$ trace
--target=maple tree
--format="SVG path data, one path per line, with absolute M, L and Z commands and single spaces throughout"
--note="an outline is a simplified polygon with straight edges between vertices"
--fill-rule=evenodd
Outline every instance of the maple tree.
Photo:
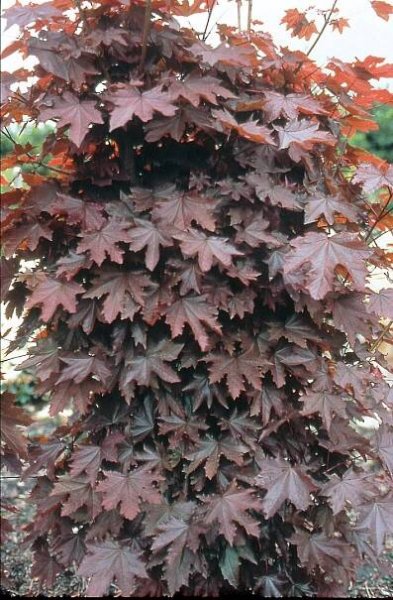
M 372 270 L 391 268 L 392 254 L 378 247 L 378 237 L 392 226 L 393 166 L 347 142 L 350 134 L 376 129 L 370 112 L 375 103 L 393 104 L 391 92 L 373 86 L 376 80 L 392 75 L 392 67 L 376 56 L 347 63 L 333 57 L 323 68 L 312 59 L 313 47 L 328 26 L 340 33 L 350 24 L 334 2 L 330 10 L 287 10 L 282 23 L 294 35 L 311 43 L 308 53 L 278 48 L 248 13 L 248 31 L 219 25 L 220 44 L 213 48 L 207 42 L 209 23 L 218 2 L 211 0 L 106 0 L 86 2 L 57 0 L 38 4 L 16 4 L 5 11 L 8 26 L 19 25 L 21 35 L 2 54 L 35 57 L 34 65 L 3 76 L 2 134 L 13 148 L 6 156 L 6 169 L 19 168 L 19 183 L 3 180 L 1 292 L 8 316 L 24 315 L 11 351 L 32 342 L 22 366 L 35 372 L 38 393 L 47 399 L 51 416 L 71 408 L 72 416 L 47 439 L 29 440 L 22 434 L 30 420 L 8 392 L 2 399 L 2 459 L 6 468 L 36 479 L 30 497 L 38 512 L 25 531 L 34 555 L 32 574 L 45 589 L 51 586 L 58 574 L 71 567 L 88 580 L 86 594 L 100 596 L 114 591 L 126 596 L 212 595 L 250 590 L 273 596 L 344 595 L 366 553 L 378 562 L 386 536 L 392 533 L 393 395 L 383 375 L 388 363 L 379 348 L 391 340 L 392 291 L 387 285 L 377 293 L 370 284 Z M 56 123 L 40 148 L 13 138 L 11 125 L 49 121 Z M 206 31 L 201 35 L 174 20 L 206 12 Z M 384 424 L 369 436 L 356 426 L 367 416 Z M 391 3 L 372 1 L 371 6 L 382 19 L 390 19 Z

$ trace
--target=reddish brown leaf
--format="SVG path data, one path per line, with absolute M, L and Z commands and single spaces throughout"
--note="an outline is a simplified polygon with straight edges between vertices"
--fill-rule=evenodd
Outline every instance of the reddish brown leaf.
M 327 112 L 317 100 L 311 96 L 308 95 L 294 94 L 283 95 L 272 91 L 265 92 L 264 110 L 269 121 L 273 121 L 281 116 L 284 116 L 291 120 L 296 119 L 299 115 L 299 113 L 308 114 L 326 114 Z
M 383 498 L 371 500 L 359 507 L 360 515 L 357 525 L 357 529 L 369 531 L 369 534 L 372 539 L 377 555 L 381 554 L 384 548 L 384 542 L 385 536 L 393 533 L 393 496 L 390 493 Z
M 156 483 L 162 480 L 161 476 L 152 473 L 142 468 L 138 468 L 126 474 L 119 473 L 115 471 L 104 471 L 106 479 L 100 482 L 97 487 L 97 491 L 103 493 L 103 507 L 107 510 L 115 509 L 119 506 L 120 513 L 126 518 L 131 520 L 135 518 L 142 509 L 141 502 L 149 502 L 153 504 L 159 504 L 162 500 L 161 495 L 157 489 Z
M 111 372 L 108 368 L 107 363 L 98 356 L 87 355 L 81 354 L 72 357 L 61 357 L 61 361 L 68 365 L 64 368 L 63 368 L 57 381 L 58 384 L 64 381 L 72 380 L 75 383 L 80 383 L 91 375 L 95 375 L 100 381 L 104 381 L 111 376 Z
M 84 294 L 84 298 L 101 298 L 107 296 L 103 302 L 103 314 L 106 322 L 112 323 L 120 313 L 122 319 L 126 318 L 133 320 L 134 316 L 143 306 L 146 293 L 146 289 L 151 283 L 147 276 L 138 271 L 132 272 L 123 272 L 112 269 L 101 270 L 99 277 L 93 281 L 93 287 Z
M 257 123 L 257 121 L 250 121 L 239 124 L 233 116 L 225 109 L 223 110 L 217 110 L 213 111 L 213 116 L 220 124 L 224 131 L 231 132 L 232 130 L 236 130 L 240 136 L 257 143 L 275 145 L 275 143 L 271 135 L 272 132 L 266 127 Z
M 217 321 L 217 310 L 206 302 L 206 296 L 190 296 L 182 298 L 170 306 L 166 313 L 165 319 L 171 328 L 172 336 L 176 337 L 182 333 L 185 324 L 189 325 L 202 350 L 206 350 L 209 346 L 209 338 L 203 326 L 203 323 L 220 335 L 221 328 Z
M 346 508 L 348 501 L 354 508 L 360 505 L 365 498 L 372 497 L 373 493 L 370 484 L 370 474 L 356 473 L 350 468 L 341 479 L 335 474 L 331 476 L 330 481 L 321 488 L 321 494 L 327 496 L 332 507 L 333 513 L 337 514 Z
M 387 21 L 389 20 L 391 14 L 393 14 L 393 6 L 390 4 L 384 1 L 378 0 L 371 0 L 371 5 L 377 15 L 383 19 Z
M 223 457 L 239 466 L 244 463 L 243 455 L 248 451 L 248 447 L 238 442 L 234 443 L 229 436 L 220 440 L 216 440 L 208 437 L 199 443 L 195 451 L 186 456 L 187 460 L 191 461 L 187 469 L 187 475 L 196 470 L 202 463 L 205 463 L 204 468 L 207 479 L 211 479 L 217 475 L 221 455 Z
M 365 262 L 370 252 L 357 236 L 346 233 L 339 233 L 333 236 L 328 236 L 322 233 L 309 232 L 303 237 L 299 237 L 290 242 L 294 250 L 284 257 L 284 276 L 290 275 L 293 271 L 297 271 L 307 264 L 308 268 L 306 277 L 305 288 L 314 299 L 319 300 L 325 297 L 328 292 L 333 290 L 335 271 L 338 266 L 343 266 L 348 272 L 352 279 L 355 289 L 364 291 L 367 273 Z
M 14 25 L 18 25 L 22 30 L 27 26 L 36 21 L 49 20 L 56 19 L 56 17 L 62 17 L 63 13 L 54 6 L 52 2 L 47 2 L 40 4 L 34 4 L 22 5 L 17 2 L 4 11 L 4 17 L 7 23 L 5 29 L 7 29 Z
M 307 224 L 318 220 L 323 215 L 329 225 L 333 225 L 335 221 L 334 213 L 344 215 L 350 222 L 356 222 L 358 216 L 358 212 L 356 208 L 347 203 L 341 198 L 337 196 L 321 196 L 323 195 L 309 199 L 305 207 L 305 223 Z
M 82 241 L 79 242 L 76 252 L 79 254 L 88 251 L 92 260 L 99 266 L 100 266 L 108 256 L 113 262 L 122 263 L 124 251 L 119 248 L 117 243 L 123 241 L 127 241 L 127 234 L 125 230 L 129 225 L 123 224 L 115 220 L 111 220 L 99 230 L 89 233 L 80 234 Z
M 310 415 L 315 413 L 319 413 L 325 426 L 328 431 L 330 430 L 333 415 L 335 414 L 344 418 L 347 417 L 345 398 L 340 395 L 331 394 L 327 392 L 317 392 L 304 395 L 300 397 L 304 404 L 302 411 L 302 414 L 306 415 Z
M 23 430 L 25 426 L 30 424 L 31 420 L 27 413 L 21 408 L 14 405 L 14 396 L 8 392 L 3 392 L 1 400 L 1 440 L 9 451 L 13 452 L 18 456 L 27 457 L 27 448 L 28 440 L 23 434 Z
M 198 195 L 182 194 L 171 188 L 168 192 L 168 197 L 165 198 L 166 192 L 161 192 L 157 200 L 158 200 L 153 210 L 153 216 L 158 220 L 165 225 L 172 225 L 185 232 L 194 221 L 209 231 L 215 231 L 216 223 L 213 213 L 216 203 L 214 199 Z M 163 195 L 163 199 L 159 198 Z
M 176 239 L 180 240 L 181 249 L 184 256 L 191 257 L 198 256 L 198 262 L 200 269 L 204 272 L 209 271 L 212 267 L 214 263 L 219 263 L 226 267 L 232 266 L 232 257 L 244 255 L 232 245 L 229 244 L 227 238 L 222 238 L 215 236 L 208 237 L 203 233 L 194 229 L 190 229 L 187 233 L 181 234 L 175 234 Z
M 92 101 L 80 101 L 78 97 L 68 92 L 64 92 L 61 98 L 58 98 L 53 101 L 53 105 L 47 108 L 45 106 L 40 109 L 39 117 L 40 121 L 46 121 L 57 118 L 59 128 L 70 124 L 69 133 L 70 139 L 74 142 L 77 147 L 81 147 L 82 142 L 89 130 L 89 125 L 93 123 L 101 124 L 103 121 L 101 113 L 95 108 L 96 102 Z
M 77 572 L 78 575 L 85 577 L 91 577 L 87 590 L 87 595 L 94 597 L 101 597 L 105 596 L 112 581 L 115 580 L 121 591 L 124 596 L 133 594 L 136 587 L 135 577 L 147 577 L 145 566 L 140 557 L 140 554 L 126 545 L 121 545 L 111 540 L 106 541 L 93 544 L 87 544 L 88 553 L 83 560 Z
M 208 355 L 206 359 L 211 365 L 209 369 L 210 374 L 209 378 L 212 383 L 221 381 L 225 376 L 229 391 L 233 399 L 238 398 L 241 393 L 246 389 L 245 384 L 245 380 L 257 390 L 261 389 L 261 383 L 262 369 L 266 366 L 266 362 L 252 347 L 245 352 L 236 356 L 225 353 Z
M 26 308 L 31 308 L 38 305 L 42 305 L 41 310 L 41 317 L 43 321 L 48 322 L 53 316 L 56 310 L 60 305 L 70 313 L 76 312 L 76 296 L 83 293 L 84 290 L 81 285 L 74 282 L 66 282 L 45 276 L 45 279 L 35 287 L 32 294 L 28 299 L 26 303 Z
M 160 255 L 159 247 L 169 247 L 172 243 L 168 237 L 156 226 L 151 222 L 144 219 L 134 219 L 135 227 L 132 227 L 127 233 L 127 239 L 130 243 L 130 249 L 136 252 L 146 248 L 146 256 L 145 260 L 147 268 L 151 271 L 153 271 L 157 265 Z
M 259 521 L 249 515 L 247 511 L 252 510 L 261 512 L 262 508 L 261 501 L 254 496 L 252 490 L 239 488 L 234 480 L 224 493 L 220 495 L 212 495 L 209 497 L 201 497 L 201 500 L 207 505 L 204 517 L 205 523 L 209 524 L 218 523 L 220 532 L 225 538 L 232 547 L 240 525 L 250 536 L 259 537 Z
M 171 383 L 175 383 L 181 381 L 175 371 L 165 363 L 176 360 L 184 345 L 171 343 L 168 339 L 163 339 L 155 345 L 150 345 L 147 349 L 145 354 L 138 354 L 132 357 L 130 361 L 126 361 L 127 369 L 125 383 L 135 381 L 140 385 L 151 385 L 154 380 L 155 375 L 164 381 Z
M 386 186 L 391 189 L 393 188 L 393 165 L 385 163 L 379 167 L 373 164 L 368 164 L 364 163 L 358 167 L 352 180 L 353 182 L 362 184 L 363 190 L 367 193 L 371 193 L 384 186 Z
M 383 317 L 393 319 L 393 288 L 384 288 L 380 289 L 378 293 L 372 293 L 370 296 L 370 300 L 367 308 L 369 312 L 376 314 L 379 317 Z
M 171 103 L 170 95 L 166 92 L 162 92 L 162 86 L 158 86 L 147 91 L 141 92 L 133 84 L 117 84 L 113 91 L 106 94 L 106 99 L 115 105 L 115 108 L 111 111 L 110 126 L 111 131 L 123 126 L 133 119 L 134 115 L 138 117 L 144 122 L 150 121 L 153 117 L 153 113 L 156 111 L 167 116 L 173 116 L 178 108 Z
M 169 88 L 169 97 L 171 101 L 176 101 L 181 97 L 187 100 L 195 107 L 199 105 L 202 99 L 214 104 L 218 104 L 217 100 L 217 96 L 228 99 L 229 98 L 233 98 L 236 96 L 220 84 L 220 80 L 215 77 L 208 76 L 202 77 L 192 74 L 182 80 L 176 80 L 171 82 Z
M 290 462 L 279 459 L 264 459 L 258 463 L 261 471 L 256 478 L 255 482 L 257 486 L 267 490 L 267 492 L 263 500 L 263 509 L 267 518 L 272 517 L 280 508 L 284 501 L 288 500 L 294 504 L 298 510 L 305 510 L 313 502 L 310 494 L 318 489 L 310 477 L 304 471 L 301 467 L 295 466 L 291 466 Z

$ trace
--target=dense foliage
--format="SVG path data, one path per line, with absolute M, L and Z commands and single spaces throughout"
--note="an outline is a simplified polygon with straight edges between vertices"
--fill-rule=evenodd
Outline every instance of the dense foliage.
M 258 591 L 268 596 L 343 595 L 365 555 L 376 561 L 392 528 L 392 397 L 380 367 L 387 367 L 378 346 L 389 334 L 381 319 L 393 319 L 392 289 L 372 292 L 368 277 L 375 267 L 388 268 L 392 258 L 372 241 L 393 222 L 389 212 L 393 167 L 365 151 L 348 146 L 347 137 L 374 124 L 368 113 L 375 103 L 393 103 L 390 92 L 373 88 L 373 81 L 391 75 L 391 68 L 374 56 L 348 64 L 334 58 L 322 69 L 306 54 L 276 48 L 269 34 L 256 28 L 244 33 L 220 25 L 221 46 L 212 48 L 191 29 L 180 27 L 174 17 L 211 9 L 215 2 L 199 0 L 106 0 L 87 2 L 56 0 L 38 5 L 16 5 L 5 11 L 8 23 L 21 25 L 21 37 L 5 52 L 37 57 L 36 66 L 4 75 L 3 133 L 14 146 L 6 166 L 34 165 L 33 171 L 20 171 L 26 186 L 12 187 L 4 194 L 2 291 L 9 315 L 25 313 L 12 350 L 34 340 L 21 368 L 35 370 L 38 394 L 49 394 L 51 415 L 72 407 L 72 417 L 49 438 L 29 445 L 19 429 L 29 421 L 8 392 L 2 399 L 3 459 L 9 468 L 37 478 L 31 496 L 38 513 L 26 532 L 35 554 L 32 575 L 50 588 L 57 574 L 76 564 L 78 574 L 89 578 L 87 595 L 103 595 L 116 585 L 123 595 L 150 596 L 174 595 L 216 596 L 234 589 Z M 56 120 L 56 130 L 46 138 L 41 154 L 13 139 L 9 124 Z M 282 20 L 295 35 L 312 38 L 315 21 L 293 8 Z M 356 426 L 371 415 L 382 425 L 370 436 Z M 346 25 L 334 10 L 321 16 L 340 30 Z M 389 4 L 372 2 L 387 19 Z M 47 156 L 47 176 L 38 171 Z

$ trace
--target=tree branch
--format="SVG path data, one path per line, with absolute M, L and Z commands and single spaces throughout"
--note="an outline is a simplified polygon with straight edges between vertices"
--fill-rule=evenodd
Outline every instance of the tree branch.
M 253 6 L 253 0 L 248 0 L 248 5 L 247 24 L 247 32 L 250 33 L 251 29 L 252 18 Z
M 143 33 L 142 40 L 142 49 L 140 63 L 140 69 L 142 72 L 147 54 L 147 42 L 151 24 L 152 4 L 152 0 L 146 0 L 144 23 Z

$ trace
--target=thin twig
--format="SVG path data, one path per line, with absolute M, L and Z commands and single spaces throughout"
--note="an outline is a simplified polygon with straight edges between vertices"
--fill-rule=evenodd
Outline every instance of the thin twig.
M 385 336 L 389 331 L 393 323 L 393 319 L 392 321 L 391 319 L 383 329 L 376 341 L 374 342 L 370 348 L 370 352 L 373 353 L 377 350 L 379 346 L 382 342 Z
M 392 196 L 393 192 L 389 190 L 389 196 L 381 211 L 373 224 L 369 230 L 365 238 L 366 242 L 370 237 L 372 233 L 377 225 L 390 211 L 385 212 L 392 198 Z
M 214 0 L 211 6 L 208 10 L 208 15 L 204 30 L 202 37 L 202 41 L 205 42 L 207 37 L 207 31 L 211 18 L 212 14 L 216 4 L 216 0 Z
M 325 21 L 317 37 L 312 44 L 309 49 L 306 53 L 307 56 L 309 56 L 321 38 L 329 23 L 335 9 L 338 0 L 334 0 L 334 1 L 328 15 L 325 17 Z
M 40 166 L 61 174 L 69 175 L 71 171 L 66 171 L 62 169 L 49 165 L 40 160 L 36 159 L 36 157 L 28 152 L 24 153 L 32 160 L 28 164 Z M 2 129 L 2 134 L 6 136 L 14 145 L 18 145 L 17 141 L 13 137 L 5 126 L 3 131 Z

